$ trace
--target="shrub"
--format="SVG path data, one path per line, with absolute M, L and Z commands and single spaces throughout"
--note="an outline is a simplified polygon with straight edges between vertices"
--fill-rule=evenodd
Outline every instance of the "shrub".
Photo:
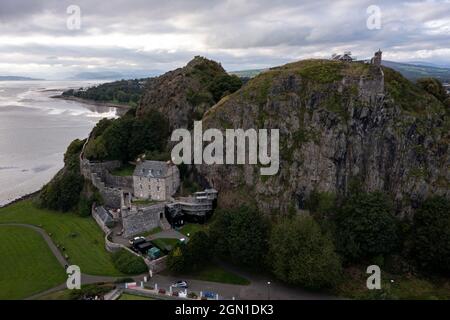
M 442 197 L 433 197 L 425 201 L 415 213 L 413 221 L 413 244 L 412 255 L 419 265 L 424 270 L 450 274 L 450 201 Z
M 131 275 L 144 273 L 148 271 L 147 266 L 141 257 L 139 257 L 124 249 L 120 249 L 122 250 L 116 252 L 112 254 L 112 260 L 115 267 L 121 272 L 125 274 L 131 274 Z
M 268 259 L 270 260 L 273 271 L 276 277 L 288 283 L 302 286 L 314 289 L 334 287 L 340 279 L 342 270 L 340 260 L 335 251 L 333 243 L 330 237 L 322 234 L 320 227 L 311 217 L 301 217 L 283 221 L 274 227 L 270 239 L 270 247 Z
M 372 258 L 390 253 L 398 246 L 397 227 L 397 222 L 392 213 L 393 209 L 391 204 L 387 197 L 381 193 L 376 192 L 374 193 L 362 193 L 349 197 L 345 202 L 336 217 L 336 238 L 338 251 L 342 253 L 346 259 L 353 261 L 366 258 Z
M 113 289 L 114 289 L 114 285 L 104 284 L 92 284 L 88 285 L 83 285 L 80 290 L 71 290 L 70 293 L 70 299 L 73 300 L 78 300 L 91 299 L 97 296 L 102 296 L 104 295 Z

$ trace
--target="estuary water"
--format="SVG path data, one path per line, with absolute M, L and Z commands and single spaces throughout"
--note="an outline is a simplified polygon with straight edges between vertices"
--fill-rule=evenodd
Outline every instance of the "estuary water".
M 68 88 L 75 88 L 91 86 L 99 83 L 92 82 L 70 81 L 0 81 L 0 206 L 4 205 L 27 194 L 37 191 L 55 175 L 63 166 L 63 155 L 72 140 L 86 138 L 91 130 L 100 119 L 116 117 L 117 109 L 103 106 L 95 106 L 78 102 L 52 98 Z

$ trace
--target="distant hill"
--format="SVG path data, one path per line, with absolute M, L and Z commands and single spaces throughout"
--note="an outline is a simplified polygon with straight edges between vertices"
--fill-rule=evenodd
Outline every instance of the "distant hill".
M 45 79 L 40 79 L 27 77 L 15 76 L 0 76 L 0 81 L 36 81 L 43 80 Z
M 250 69 L 252 70 L 235 71 L 231 71 L 227 73 L 234 75 L 235 75 L 242 78 L 252 78 L 264 71 L 268 69 Z
M 412 81 L 415 81 L 420 78 L 427 77 L 433 77 L 438 79 L 444 83 L 450 83 L 450 68 L 439 67 L 435 66 L 430 63 L 423 63 L 427 65 L 424 65 L 408 63 L 402 63 L 390 61 L 383 61 L 382 64 L 395 70 L 401 73 L 403 76 Z M 268 69 L 253 69 L 251 70 L 233 71 L 228 73 L 234 74 L 240 77 L 247 77 L 252 78 L 259 74 Z
M 406 63 L 402 63 L 389 61 L 383 61 L 382 64 L 395 70 L 401 73 L 405 77 L 413 82 L 419 78 L 428 77 L 438 78 L 441 82 L 450 82 L 450 68 L 437 67 L 429 65 L 419 65 Z
M 151 77 L 161 73 L 158 71 L 138 71 L 126 72 L 104 71 L 93 71 L 91 72 L 83 72 L 76 74 L 73 76 L 68 78 L 67 80 L 114 80 L 135 79 L 139 79 Z

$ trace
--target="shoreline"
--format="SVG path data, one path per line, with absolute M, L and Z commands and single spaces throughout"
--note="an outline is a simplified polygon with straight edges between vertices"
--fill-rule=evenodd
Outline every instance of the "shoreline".
M 2 209 L 12 205 L 16 203 L 24 200 L 28 200 L 33 198 L 41 192 L 42 188 L 37 191 L 32 192 L 17 198 L 3 205 L 0 205 L 0 209 Z
M 93 100 L 80 98 L 71 96 L 55 95 L 57 96 L 52 96 L 49 98 L 57 99 L 61 99 L 70 101 L 74 101 L 95 106 L 103 107 L 107 107 L 121 109 L 127 110 L 132 109 L 132 107 L 128 105 L 123 104 L 119 104 L 108 102 L 97 101 Z
M 86 104 L 94 106 L 103 107 L 116 108 L 121 115 L 133 107 L 127 105 L 123 105 L 106 102 L 102 102 L 91 100 L 74 97 L 65 97 L 61 95 L 56 95 L 49 98 L 68 100 Z M 42 188 L 39 189 L 39 190 L 25 194 L 14 199 L 9 202 L 0 205 L 0 209 L 5 208 L 14 204 L 21 201 L 31 199 L 37 195 L 41 192 Z M 46 91 L 60 91 L 56 90 L 52 89 Z

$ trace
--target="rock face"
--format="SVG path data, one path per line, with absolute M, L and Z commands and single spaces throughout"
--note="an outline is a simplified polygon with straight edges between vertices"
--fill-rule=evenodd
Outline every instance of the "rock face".
M 216 78 L 227 74 L 220 64 L 202 57 L 197 56 L 184 67 L 168 72 L 162 76 L 150 79 L 147 83 L 145 91 L 142 97 L 136 113 L 138 117 L 155 110 L 160 112 L 168 117 L 171 129 L 192 127 L 193 120 L 200 120 L 205 112 L 214 104 L 213 96 L 207 89 L 209 84 Z
M 203 130 L 209 128 L 276 129 L 280 129 L 280 169 L 277 175 L 261 177 L 258 165 L 198 165 L 197 170 L 210 186 L 220 191 L 219 203 L 224 206 L 234 206 L 245 203 L 255 203 L 262 212 L 270 214 L 285 213 L 294 208 L 303 209 L 309 193 L 313 190 L 345 194 L 352 188 L 367 191 L 381 190 L 390 193 L 395 200 L 399 216 L 407 214 L 425 197 L 436 194 L 450 196 L 449 126 L 448 111 L 442 103 L 392 70 L 362 63 L 346 63 L 323 60 L 307 60 L 272 69 L 257 76 L 238 91 L 224 98 L 203 116 Z

